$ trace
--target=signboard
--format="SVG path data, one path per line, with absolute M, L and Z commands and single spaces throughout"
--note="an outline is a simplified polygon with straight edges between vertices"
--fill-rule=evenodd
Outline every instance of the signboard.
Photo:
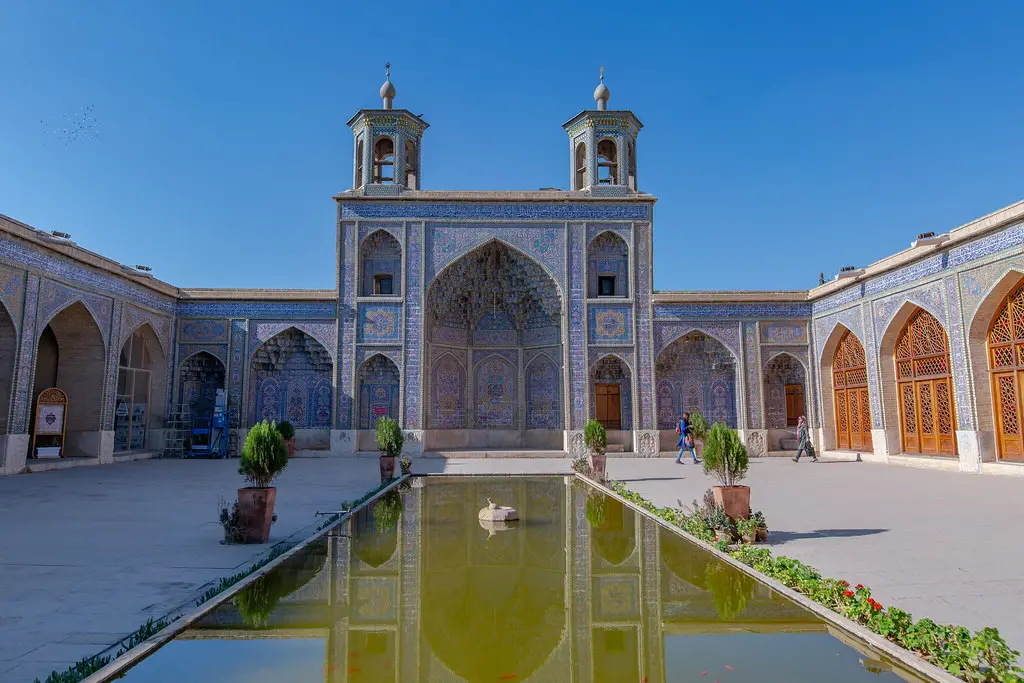
M 128 406 L 126 401 L 122 400 L 117 407 L 116 411 L 116 415 L 120 417 L 124 417 L 128 416 L 129 412 Z
M 64 425 L 65 405 L 51 404 L 40 404 L 37 412 L 35 428 L 36 435 L 62 435 L 64 430 Z
M 373 411 L 374 416 L 379 417 L 387 415 L 388 411 L 387 406 L 374 406 Z

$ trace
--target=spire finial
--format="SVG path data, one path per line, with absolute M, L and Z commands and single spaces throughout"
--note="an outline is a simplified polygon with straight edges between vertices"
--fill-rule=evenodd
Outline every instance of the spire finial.
M 600 68 L 600 82 L 594 92 L 594 97 L 596 101 L 598 110 L 607 110 L 607 103 L 610 97 L 610 91 L 604 83 L 604 68 L 603 64 Z
M 383 108 L 387 110 L 392 109 L 392 102 L 396 94 L 395 86 L 390 81 L 390 70 L 391 66 L 390 62 L 386 62 L 386 82 L 381 86 L 380 95 L 383 101 Z
M 604 67 L 602 64 L 600 67 L 600 80 L 603 84 L 604 76 Z

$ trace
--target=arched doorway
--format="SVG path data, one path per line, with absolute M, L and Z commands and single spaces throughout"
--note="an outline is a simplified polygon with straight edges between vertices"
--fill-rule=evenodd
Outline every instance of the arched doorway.
M 606 355 L 591 366 L 590 377 L 590 390 L 591 416 L 602 424 L 609 433 L 609 444 L 622 440 L 614 440 L 611 432 L 632 430 L 632 398 L 630 369 L 622 359 L 614 355 Z
M 872 451 L 871 423 L 866 354 L 860 340 L 848 329 L 840 339 L 832 358 L 831 373 L 833 389 L 833 406 L 835 411 L 836 447 L 842 450 Z
M 144 324 L 125 341 L 120 352 L 114 418 L 114 452 L 143 450 L 149 446 L 149 430 L 160 427 L 164 416 L 166 397 L 166 363 L 164 354 L 157 337 L 150 325 Z
M 1024 458 L 1024 441 L 1021 434 L 1022 415 L 1021 398 L 1024 387 L 1024 283 L 1008 294 L 993 320 L 987 337 L 989 365 L 995 412 L 994 416 L 998 453 L 1000 458 L 1020 460 Z
M 326 348 L 310 335 L 292 326 L 267 340 L 256 351 L 251 360 L 249 382 L 249 424 L 266 420 L 278 422 L 289 421 L 296 430 L 329 430 L 331 426 L 332 404 L 332 382 L 333 360 Z M 330 438 L 328 433 L 320 435 L 319 442 Z M 306 446 L 304 438 L 297 437 L 300 447 Z
M 717 339 L 698 331 L 693 331 L 678 338 L 659 354 L 656 365 L 656 388 L 658 395 L 658 427 L 662 430 L 673 430 L 683 412 L 700 412 L 710 425 L 716 422 L 721 422 L 733 428 L 737 427 L 736 357 Z
M 426 385 L 427 424 L 426 445 L 428 449 L 523 448 L 562 450 L 563 442 L 561 295 L 553 278 L 537 262 L 504 243 L 493 239 L 452 262 L 432 281 L 427 290 L 424 327 L 429 367 Z
M 764 376 L 764 392 L 766 404 L 766 424 L 769 429 L 795 429 L 800 416 L 806 416 L 805 383 L 806 374 L 802 363 L 795 357 L 788 353 L 781 353 L 771 358 L 765 365 Z
M 18 338 L 14 323 L 5 306 L 0 302 L 0 435 L 8 434 L 8 420 L 10 405 L 10 399 L 13 392 L 13 377 Z
M 106 345 L 98 325 L 89 310 L 80 302 L 75 302 L 57 314 L 44 328 L 37 343 L 35 379 L 32 409 L 34 422 L 35 400 L 43 390 L 53 387 L 63 390 L 68 396 L 64 450 L 64 455 L 94 457 L 100 457 L 104 382 L 106 363 Z
M 360 431 L 358 447 L 361 451 L 375 450 L 374 430 L 379 419 L 383 417 L 390 417 L 402 423 L 399 407 L 401 386 L 399 369 L 393 360 L 381 354 L 375 354 L 364 362 L 359 371 L 357 388 L 358 392 L 357 424 Z
M 933 455 L 956 455 L 955 419 L 948 338 L 939 321 L 931 314 L 923 309 L 918 309 L 910 316 L 897 339 L 894 354 L 903 452 Z
M 180 365 L 179 372 L 178 404 L 189 408 L 191 417 L 209 419 L 213 417 L 217 391 L 225 389 L 225 367 L 223 361 L 204 351 L 190 356 Z

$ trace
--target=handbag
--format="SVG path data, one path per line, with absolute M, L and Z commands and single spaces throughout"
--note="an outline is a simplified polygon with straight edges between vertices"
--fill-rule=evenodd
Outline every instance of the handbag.
M 681 427 L 677 423 L 675 430 L 675 431 L 677 435 L 681 435 L 682 434 Z

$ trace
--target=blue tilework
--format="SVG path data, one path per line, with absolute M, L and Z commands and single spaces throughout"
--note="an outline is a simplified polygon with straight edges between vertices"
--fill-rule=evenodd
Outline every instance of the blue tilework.
M 258 319 L 263 318 L 305 319 L 312 318 L 336 318 L 337 308 L 335 302 L 294 302 L 238 301 L 236 302 L 214 302 L 200 303 L 184 302 L 178 304 L 176 311 L 177 317 L 209 317 Z
M 632 343 L 633 324 L 631 305 L 606 305 L 590 304 L 588 308 L 589 320 L 589 343 L 594 344 L 624 344 Z
M 428 225 L 425 245 L 426 261 L 426 282 L 430 283 L 446 266 L 478 247 L 494 239 L 498 239 L 540 263 L 561 287 L 565 279 L 564 255 L 565 251 L 565 229 L 556 225 L 523 225 L 469 224 L 465 225 Z
M 413 430 L 421 428 L 421 378 L 422 308 L 421 237 L 421 224 L 411 224 L 408 228 L 406 267 L 407 275 L 407 285 L 405 310 L 406 342 L 405 368 L 406 372 L 405 397 L 405 428 Z
M 746 391 L 748 398 L 746 422 L 748 428 L 760 429 L 762 425 L 761 381 L 760 364 L 758 360 L 758 354 L 759 348 L 757 334 L 757 322 L 746 322 L 744 326 L 744 338 L 746 373 Z
M 695 320 L 675 323 L 656 323 L 654 327 L 654 354 L 656 358 L 673 342 L 692 331 L 699 331 L 713 338 L 722 344 L 731 352 L 738 363 L 742 357 L 739 322 L 722 322 Z
M 956 275 L 945 278 L 947 302 L 950 313 L 949 337 L 953 375 L 955 406 L 956 428 L 970 430 L 975 428 L 976 420 L 974 401 L 972 399 L 969 374 L 967 370 L 967 342 Z
M 358 250 L 356 243 L 356 229 L 354 223 L 343 223 L 339 243 L 338 265 L 339 269 L 339 325 L 341 330 L 338 349 L 339 367 L 338 383 L 337 420 L 338 429 L 344 430 L 353 429 L 354 379 L 354 359 L 356 328 L 355 296 L 357 287 L 355 261 Z
M 572 224 L 570 228 L 570 247 L 569 334 L 569 363 L 571 394 L 571 428 L 582 429 L 586 421 L 587 367 L 586 360 L 586 334 L 584 314 L 585 306 L 584 302 L 585 288 L 583 272 L 585 228 L 584 224 Z
M 320 343 L 336 363 L 335 349 L 336 345 L 336 325 L 332 322 L 317 322 L 289 320 L 285 321 L 253 321 L 249 323 L 249 333 L 247 362 L 251 360 L 258 348 L 263 344 L 278 334 L 292 327 L 308 335 Z
M 812 304 L 799 302 L 783 304 L 655 304 L 654 309 L 655 320 L 666 320 L 681 319 L 685 320 L 735 318 L 793 318 L 810 317 Z
M 638 384 L 640 396 L 640 416 L 639 425 L 641 429 L 655 429 L 655 417 L 654 376 L 653 367 L 651 301 L 653 285 L 653 271 L 651 263 L 652 234 L 650 224 L 639 223 L 635 225 L 636 235 L 634 251 L 637 255 L 636 301 L 638 374 Z
M 27 272 L 21 269 L 9 268 L 0 264 L 0 305 L 5 307 L 16 329 L 20 327 L 21 308 Z
M 586 221 L 591 220 L 650 220 L 650 202 L 603 202 L 597 201 L 550 203 L 524 202 L 449 202 L 443 203 L 403 201 L 367 201 L 347 202 L 341 200 L 342 219 L 473 219 Z
M 379 304 L 359 303 L 358 308 L 356 339 L 357 343 L 387 343 L 392 344 L 400 341 L 402 337 L 402 304 L 397 303 Z
M 237 428 L 241 426 L 245 408 L 243 404 L 244 388 L 247 366 L 247 351 L 248 321 L 244 320 L 230 320 L 231 330 L 231 341 L 229 357 L 228 384 L 228 409 L 232 427 Z

